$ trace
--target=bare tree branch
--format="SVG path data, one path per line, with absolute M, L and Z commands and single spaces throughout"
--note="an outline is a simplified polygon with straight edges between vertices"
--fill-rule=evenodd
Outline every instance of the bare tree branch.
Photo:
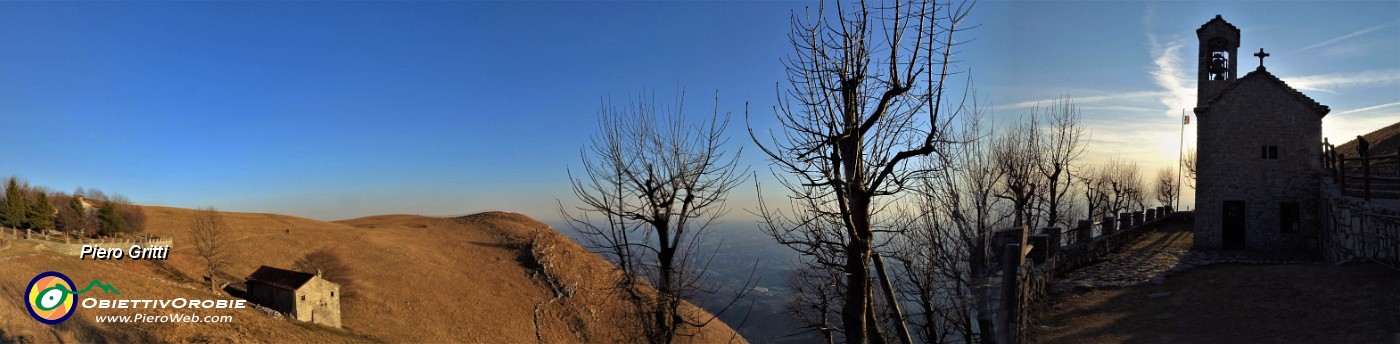
M 585 172 L 579 176 L 569 173 L 575 195 L 583 204 L 570 213 L 560 204 L 560 211 L 571 226 L 582 234 L 586 245 L 595 252 L 613 258 L 622 274 L 616 290 L 636 307 L 639 329 L 650 343 L 671 343 L 679 336 L 688 336 L 712 319 L 691 319 L 678 310 L 682 302 L 701 293 L 709 294 L 718 291 L 705 277 L 714 253 L 700 249 L 709 230 L 726 212 L 724 204 L 729 191 L 741 184 L 747 172 L 735 171 L 740 151 L 728 156 L 722 148 L 726 141 L 723 135 L 730 116 L 719 114 L 717 98 L 715 114 L 706 119 L 692 122 L 684 113 L 684 97 L 681 93 L 674 108 L 663 107 L 655 97 L 634 99 L 622 107 L 605 101 L 599 113 L 599 131 L 593 138 L 590 146 L 580 153 Z M 640 289 L 642 280 L 657 288 L 655 297 Z M 601 224 L 589 215 L 601 216 Z
M 945 135 L 946 123 L 965 109 L 959 104 L 947 110 L 943 95 L 957 40 L 953 39 L 970 9 L 970 3 L 938 3 L 922 1 L 895 0 L 888 3 L 822 4 L 800 16 L 794 12 L 789 38 L 794 50 L 783 62 L 788 72 L 788 86 L 780 91 L 775 113 L 782 130 L 763 141 L 750 127 L 750 136 L 775 165 L 778 182 L 789 192 L 786 212 L 760 199 L 759 215 L 763 217 L 762 227 L 779 242 L 802 254 L 808 267 L 833 270 L 829 273 L 842 277 L 841 328 L 823 333 L 840 334 L 848 344 L 883 340 L 873 320 L 870 255 L 905 228 L 896 225 L 899 214 L 891 208 L 916 180 L 936 171 L 910 163 L 916 158 L 942 152 L 950 142 Z
M 188 229 L 193 239 L 196 255 L 203 260 L 209 280 L 210 293 L 218 293 L 219 277 L 223 267 L 227 265 L 230 259 L 229 255 L 231 251 L 228 246 L 228 228 L 221 214 L 213 208 L 208 208 L 197 211 L 188 224 Z

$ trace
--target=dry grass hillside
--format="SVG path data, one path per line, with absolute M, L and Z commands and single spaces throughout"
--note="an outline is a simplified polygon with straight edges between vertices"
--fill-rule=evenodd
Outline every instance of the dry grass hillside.
M 1362 136 L 1368 141 L 1371 154 L 1390 154 L 1396 152 L 1396 148 L 1400 148 L 1400 122 L 1376 130 Z M 1345 143 L 1339 144 L 1336 148 L 1337 152 L 1353 157 L 1357 155 L 1358 143 L 1354 138 L 1350 138 Z
M 203 272 L 184 229 L 196 210 L 146 206 L 149 234 L 174 237 L 175 247 L 168 261 L 79 261 L 74 257 L 34 249 L 28 241 L 17 241 L 9 249 L 0 249 L 0 294 L 11 296 L 0 298 L 0 341 L 67 342 L 350 342 L 354 341 L 500 343 L 635 342 L 625 329 L 626 309 L 621 300 L 606 291 L 612 271 L 610 264 L 544 224 L 519 214 L 494 212 L 454 218 L 390 215 L 329 222 L 273 214 L 223 213 L 232 230 L 234 262 L 225 270 L 240 280 L 261 265 L 290 268 L 297 259 L 313 251 L 326 249 L 338 255 L 354 276 L 352 295 L 342 301 L 342 331 L 273 318 L 253 309 L 220 312 L 205 310 L 198 315 L 233 314 L 232 324 L 93 324 L 93 314 L 127 315 L 136 311 L 105 311 L 85 309 L 63 324 L 48 327 L 29 318 L 21 301 L 25 284 L 40 271 L 55 270 L 65 273 L 80 285 L 97 278 L 118 288 L 123 295 L 84 294 L 101 298 L 229 298 L 228 294 L 210 295 L 202 282 Z M 729 327 L 715 320 L 688 340 L 701 343 L 743 342 Z M 695 316 L 709 318 L 701 309 L 689 307 Z

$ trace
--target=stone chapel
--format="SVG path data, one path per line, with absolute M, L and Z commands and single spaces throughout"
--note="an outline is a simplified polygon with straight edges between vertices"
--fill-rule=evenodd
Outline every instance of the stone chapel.
M 1194 246 L 1205 249 L 1264 250 L 1283 249 L 1313 249 L 1316 243 L 1321 211 L 1321 121 L 1330 109 L 1289 86 L 1265 69 L 1264 61 L 1269 55 L 1262 49 L 1251 55 L 1258 58 L 1258 67 L 1237 79 L 1238 68 L 1257 62 L 1252 59 L 1242 61 L 1238 53 L 1241 31 L 1218 15 L 1195 30 L 1199 41 L 1198 60 L 1198 101 L 1194 111 L 1198 121 L 1196 211 Z

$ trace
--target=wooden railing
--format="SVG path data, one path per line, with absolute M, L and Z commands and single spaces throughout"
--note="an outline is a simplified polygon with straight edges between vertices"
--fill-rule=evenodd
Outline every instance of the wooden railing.
M 1378 154 L 1364 150 L 1358 150 L 1357 156 L 1350 156 L 1337 152 L 1334 146 L 1324 141 L 1322 160 L 1324 167 L 1337 183 L 1344 196 L 1359 196 L 1368 201 L 1374 198 L 1391 199 L 1400 199 L 1400 149 L 1389 154 Z

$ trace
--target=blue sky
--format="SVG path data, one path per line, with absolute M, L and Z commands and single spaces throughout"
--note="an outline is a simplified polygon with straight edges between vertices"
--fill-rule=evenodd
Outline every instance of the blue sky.
M 776 88 L 785 76 L 779 59 L 792 49 L 786 40 L 789 13 L 811 4 L 796 2 L 170 2 L 0 3 L 0 170 L 38 184 L 68 191 L 80 186 L 121 193 L 143 204 L 291 214 L 329 220 L 389 213 L 445 215 L 504 209 L 547 220 L 555 218 L 555 199 L 571 201 L 565 169 L 579 166 L 579 151 L 593 131 L 600 101 L 608 96 L 619 102 L 649 89 L 665 100 L 684 89 L 690 113 L 732 112 L 732 148 L 747 147 L 742 162 L 766 173 L 767 166 L 743 135 L 745 103 L 755 130 L 771 129 Z M 1077 99 L 1093 134 L 1086 163 L 1117 156 L 1140 161 L 1149 171 L 1175 160 L 1179 112 L 1194 105 L 1194 29 L 1218 13 L 1243 31 L 1241 52 L 1269 50 L 1268 70 L 1333 109 L 1324 122 L 1324 135 L 1345 138 L 1400 120 L 1400 2 L 985 2 L 978 3 L 970 20 L 979 27 L 965 33 L 958 68 L 971 71 L 978 93 L 1001 120 L 1015 119 L 1037 103 L 1068 93 Z M 734 193 L 730 206 L 743 209 L 755 201 L 748 187 Z M 1252 70 L 1258 60 L 1241 59 L 1242 70 Z

